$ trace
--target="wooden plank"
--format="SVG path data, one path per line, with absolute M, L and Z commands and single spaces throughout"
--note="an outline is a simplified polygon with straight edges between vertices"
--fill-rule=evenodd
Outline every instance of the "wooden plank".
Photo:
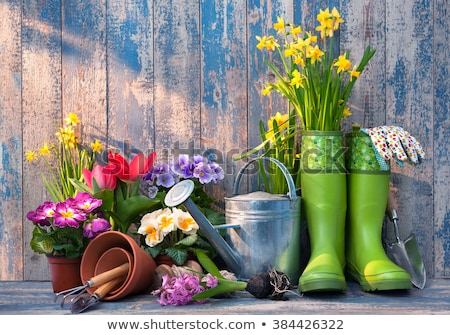
M 105 145 L 107 144 L 107 118 L 106 109 L 107 105 L 106 88 L 107 83 L 106 76 L 106 6 L 105 1 L 92 1 L 85 2 L 66 2 L 62 11 L 62 96 L 62 109 L 65 117 L 71 112 L 77 113 L 81 121 L 81 131 L 79 138 L 81 145 L 90 149 L 89 145 L 97 139 Z
M 445 279 L 431 279 L 424 290 L 414 289 L 406 291 L 362 292 L 358 284 L 349 281 L 346 292 L 335 294 L 327 292 L 299 295 L 297 291 L 286 293 L 287 301 L 266 299 L 257 299 L 247 292 L 235 292 L 231 297 L 218 299 L 212 298 L 201 304 L 192 304 L 180 306 L 162 306 L 156 301 L 157 297 L 152 295 L 148 292 L 129 296 L 116 301 L 102 301 L 84 312 L 83 315 L 138 315 L 147 317 L 157 315 L 219 315 L 223 317 L 230 315 L 236 321 L 236 315 L 272 315 L 276 318 L 280 315 L 291 315 L 295 316 L 308 315 L 349 315 L 353 318 L 358 315 L 428 315 L 448 315 L 450 308 L 450 281 Z M 0 285 L 0 320 L 7 315 L 70 315 L 70 301 L 62 309 L 60 304 L 53 301 L 54 295 L 49 282 L 18 282 L 2 281 Z M 433 322 L 425 325 L 429 330 L 433 331 Z M 78 327 L 87 326 L 83 321 Z M 377 325 L 371 325 L 372 330 Z M 408 327 L 402 324 L 403 329 Z M 115 317 L 110 317 L 113 322 Z
M 429 165 L 433 164 L 434 168 L 433 175 L 434 179 L 433 192 L 433 200 L 434 210 L 432 214 L 433 220 L 428 219 L 428 225 L 431 226 L 431 222 L 434 222 L 435 235 L 434 256 L 435 254 L 434 276 L 438 278 L 446 278 L 450 277 L 450 199 L 449 195 L 450 183 L 450 159 L 449 155 L 450 149 L 450 117 L 449 112 L 450 90 L 450 65 L 448 61 L 450 57 L 450 52 L 448 38 L 450 34 L 450 4 L 448 0 L 436 0 L 434 3 L 434 50 L 433 54 L 434 60 L 434 92 L 430 92 L 434 97 L 433 130 L 433 147 L 430 146 L 429 150 L 432 154 Z
M 344 122 L 342 127 L 344 131 L 350 131 L 353 123 L 358 123 L 363 127 L 372 127 L 381 125 L 385 125 L 386 117 L 386 98 L 384 93 L 386 83 L 384 67 L 385 61 L 385 31 L 384 27 L 385 23 L 385 6 L 383 2 L 369 1 L 348 0 L 342 2 L 342 6 L 341 17 L 346 21 L 341 25 L 340 32 L 340 45 L 341 53 L 347 50 L 350 52 L 350 58 L 353 65 L 358 65 L 367 46 L 376 49 L 376 52 L 357 81 L 352 91 L 349 101 L 351 108 L 352 115 Z
M 129 158 L 138 152 L 142 152 L 147 155 L 154 150 L 155 134 L 154 112 L 153 39 L 153 2 L 136 0 L 123 2 L 116 1 L 108 2 L 107 9 L 107 77 L 108 137 L 110 149 L 118 151 Z
M 199 0 L 156 0 L 154 4 L 154 81 L 155 89 L 154 93 L 155 135 L 156 150 L 161 161 L 166 161 L 183 153 L 192 154 L 200 152 L 201 121 L 200 108 L 200 45 Z
M 23 69 L 22 74 L 23 81 L 22 92 L 23 146 L 24 152 L 41 147 L 44 141 L 51 143 L 57 143 L 55 125 L 62 121 L 61 100 L 61 14 L 60 1 L 52 0 L 44 2 L 23 1 L 22 52 Z M 23 172 L 23 210 L 24 214 L 34 209 L 45 200 L 50 199 L 41 179 L 41 171 L 46 172 L 45 167 L 38 162 L 28 163 L 23 156 L 25 168 Z M 41 280 L 49 277 L 48 266 L 45 256 L 34 253 L 29 246 L 33 225 L 23 216 L 24 226 L 23 245 L 24 251 L 24 280 Z
M 23 250 L 22 239 L 22 220 L 21 216 L 22 208 L 22 156 L 18 154 L 22 149 L 22 125 L 20 116 L 21 112 L 21 40 L 20 36 L 21 10 L 21 4 L 14 1 L 2 1 L 0 5 L 0 32 L 0 84 L 0 204 L 0 265 L 0 279 L 7 280 L 23 280 L 23 263 L 22 254 Z
M 263 96 L 261 92 L 264 87 L 266 82 L 275 80 L 275 76 L 268 68 L 264 61 L 264 56 L 272 61 L 278 63 L 277 55 L 273 53 L 262 52 L 255 47 L 258 43 L 256 36 L 274 35 L 273 25 L 277 20 L 277 16 L 283 16 L 286 22 L 293 21 L 293 1 L 283 1 L 266 1 L 252 0 L 248 2 L 247 18 L 248 32 L 248 48 L 247 46 L 249 71 L 248 80 L 248 145 L 250 149 L 261 143 L 261 139 L 259 131 L 259 121 L 262 120 L 266 125 L 269 118 L 274 115 L 279 111 L 283 114 L 287 112 L 287 101 L 275 92 L 268 96 Z
M 223 208 L 224 197 L 231 195 L 235 174 L 243 163 L 232 160 L 236 156 L 242 154 L 247 145 L 247 74 L 246 51 L 246 3 L 238 0 L 228 1 L 225 5 L 222 1 L 202 0 L 201 4 L 202 44 L 202 57 L 201 80 L 202 84 L 201 119 L 202 123 L 201 142 L 202 150 L 209 159 L 217 162 L 224 169 L 225 178 L 219 185 L 209 186 L 208 191 L 219 201 L 219 205 Z
M 432 21 L 427 19 L 433 15 L 433 3 L 416 1 L 401 4 L 391 0 L 386 2 L 386 81 L 386 123 L 403 127 L 419 140 L 428 156 L 420 168 L 415 168 L 408 164 L 401 168 L 396 164 L 392 164 L 392 181 L 399 191 L 395 195 L 398 199 L 399 207 L 398 212 L 401 220 L 400 233 L 402 238 L 406 238 L 413 230 L 416 234 L 418 242 L 425 264 L 428 273 L 432 273 L 433 265 L 433 232 L 430 228 L 433 215 L 433 144 L 432 140 L 433 128 L 431 116 L 433 112 L 433 74 L 430 69 L 433 47 L 432 41 L 433 31 Z

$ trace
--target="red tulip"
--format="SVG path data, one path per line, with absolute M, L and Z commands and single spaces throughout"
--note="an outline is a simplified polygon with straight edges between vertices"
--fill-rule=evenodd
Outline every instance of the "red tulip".
M 108 159 L 110 164 L 114 165 L 115 169 L 115 173 L 118 178 L 124 181 L 129 181 L 133 182 L 139 177 L 141 177 L 149 171 L 152 167 L 154 163 L 156 156 L 156 152 L 153 152 L 146 158 L 143 153 L 139 153 L 134 156 L 130 164 L 129 164 L 121 154 L 109 152 Z
M 104 166 L 97 163 L 93 167 L 92 171 L 84 168 L 82 172 L 85 180 L 89 188 L 93 190 L 93 180 L 94 178 L 100 190 L 114 190 L 117 182 L 116 177 L 111 171 L 115 171 L 115 166 L 111 164 Z

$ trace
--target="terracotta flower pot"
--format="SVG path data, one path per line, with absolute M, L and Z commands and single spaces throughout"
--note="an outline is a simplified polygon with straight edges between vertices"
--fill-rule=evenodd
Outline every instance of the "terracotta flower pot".
M 95 275 L 98 275 L 119 266 L 124 265 L 122 264 L 127 263 L 130 265 L 127 274 L 123 279 L 121 283 L 116 288 L 109 292 L 107 296 L 109 300 L 115 300 L 125 287 L 125 286 L 129 281 L 131 277 L 134 263 L 134 260 L 132 254 L 124 248 L 117 247 L 113 247 L 102 254 L 97 262 L 94 272 Z
M 47 255 L 53 290 L 56 293 L 72 288 L 82 285 L 80 273 L 80 269 L 81 257 L 75 258 L 69 258 L 53 256 Z
M 142 293 L 151 287 L 153 283 L 156 264 L 152 257 L 143 250 L 131 236 L 117 231 L 109 231 L 101 234 L 91 241 L 82 257 L 80 271 L 82 281 L 84 282 L 102 271 L 121 265 L 120 262 L 131 259 L 130 270 L 124 283 L 118 288 L 106 295 L 102 300 L 117 300 L 132 294 Z M 121 251 L 122 258 L 114 259 L 110 254 L 112 248 L 118 248 L 127 251 L 130 255 L 129 257 Z M 96 288 L 88 288 L 89 293 L 93 293 Z M 106 263 L 112 260 L 111 264 Z

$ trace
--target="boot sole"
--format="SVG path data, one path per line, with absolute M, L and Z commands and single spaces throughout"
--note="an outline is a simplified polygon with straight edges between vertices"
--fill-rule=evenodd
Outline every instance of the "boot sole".
M 394 279 L 380 280 L 368 281 L 364 278 L 353 273 L 347 272 L 348 276 L 354 281 L 358 283 L 363 291 L 368 292 L 378 291 L 395 290 L 404 290 L 411 289 L 412 285 L 411 281 L 406 279 Z
M 299 283 L 299 292 L 344 292 L 347 288 L 345 281 L 334 279 L 318 279 L 310 281 Z
M 397 290 L 404 290 L 411 289 L 411 282 L 406 280 L 385 280 L 387 281 L 365 282 L 360 283 L 361 288 L 363 291 L 370 292 L 374 291 Z

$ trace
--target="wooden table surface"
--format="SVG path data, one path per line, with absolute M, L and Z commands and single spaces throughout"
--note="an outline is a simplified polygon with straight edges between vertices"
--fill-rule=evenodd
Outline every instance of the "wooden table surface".
M 246 314 L 262 315 L 266 314 L 305 315 L 401 315 L 409 314 L 416 315 L 429 315 L 433 314 L 450 315 L 450 279 L 430 279 L 423 291 L 416 288 L 405 291 L 388 291 L 372 293 L 363 292 L 356 283 L 349 282 L 347 291 L 343 293 L 298 294 L 286 293 L 287 301 L 275 301 L 268 299 L 257 299 L 246 292 L 236 292 L 231 298 L 209 299 L 206 303 L 181 306 L 160 306 L 155 297 L 148 292 L 141 294 L 127 297 L 117 301 L 101 301 L 87 310 L 82 314 L 123 315 L 137 315 L 141 314 L 152 315 L 176 315 L 196 314 L 200 315 L 213 314 L 217 315 Z M 62 309 L 59 302 L 54 303 L 54 296 L 50 282 L 24 281 L 0 281 L 0 315 L 46 315 L 50 314 L 61 315 L 71 314 L 69 301 Z

